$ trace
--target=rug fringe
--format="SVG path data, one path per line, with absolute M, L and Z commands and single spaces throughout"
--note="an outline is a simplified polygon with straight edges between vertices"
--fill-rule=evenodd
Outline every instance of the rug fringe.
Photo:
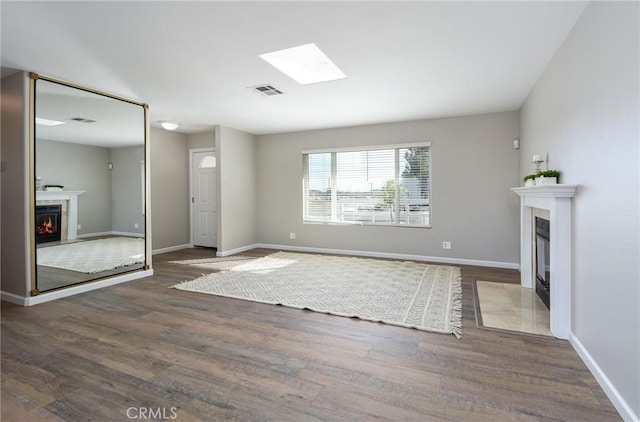
M 454 287 L 452 293 L 451 321 L 452 327 L 452 333 L 457 337 L 455 338 L 460 339 L 462 334 L 462 292 L 461 273 L 458 269 L 454 282 Z

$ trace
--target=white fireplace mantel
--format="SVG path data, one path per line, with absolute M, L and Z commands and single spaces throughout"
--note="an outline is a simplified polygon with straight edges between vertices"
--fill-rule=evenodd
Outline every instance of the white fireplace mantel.
M 68 220 L 66 225 L 67 227 L 67 239 L 72 240 L 77 238 L 77 202 L 78 196 L 86 192 L 87 191 L 72 191 L 68 190 L 50 191 L 42 191 L 38 190 L 36 193 L 36 204 L 40 201 L 68 201 Z
M 540 209 L 549 211 L 550 217 L 550 272 L 551 276 L 550 289 L 550 330 L 555 337 L 562 339 L 568 339 L 571 333 L 572 283 L 572 199 L 577 189 L 577 185 L 569 185 L 557 184 L 528 187 L 511 188 L 511 190 L 521 197 L 521 244 L 520 255 L 521 285 L 526 288 L 534 288 L 535 273 L 534 269 L 535 241 L 534 209 Z

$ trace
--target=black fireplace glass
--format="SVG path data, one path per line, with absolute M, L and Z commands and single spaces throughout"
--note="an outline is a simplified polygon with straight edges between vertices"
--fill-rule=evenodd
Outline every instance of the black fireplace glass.
M 535 257 L 536 281 L 536 292 L 548 309 L 550 307 L 550 285 L 551 281 L 550 266 L 550 221 L 536 216 L 535 221 L 536 240 Z
M 36 207 L 35 230 L 35 239 L 37 244 L 48 242 L 53 242 L 61 240 L 61 223 L 62 205 L 40 205 Z

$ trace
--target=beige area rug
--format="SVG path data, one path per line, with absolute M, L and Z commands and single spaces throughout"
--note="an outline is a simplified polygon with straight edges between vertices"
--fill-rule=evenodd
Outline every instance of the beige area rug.
M 460 269 L 456 267 L 402 261 L 279 252 L 234 267 L 226 271 L 205 275 L 199 278 L 172 286 L 176 289 L 303 309 L 424 330 L 441 333 L 454 333 L 459 339 L 462 329 L 461 315 L 462 311 Z
M 141 238 L 117 237 L 38 248 L 36 252 L 37 265 L 39 265 L 92 274 L 115 269 L 144 262 L 145 254 L 145 240 Z
M 175 264 L 195 266 L 215 270 L 227 270 L 247 262 L 254 260 L 259 258 L 249 256 L 235 255 L 236 256 L 222 257 L 216 257 L 174 261 L 169 261 L 169 263 Z

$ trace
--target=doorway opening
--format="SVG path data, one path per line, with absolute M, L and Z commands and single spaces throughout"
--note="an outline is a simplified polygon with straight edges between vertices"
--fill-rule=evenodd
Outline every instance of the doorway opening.
M 200 148 L 190 150 L 190 158 L 191 224 L 191 244 L 195 246 L 217 248 L 217 157 L 213 148 Z

